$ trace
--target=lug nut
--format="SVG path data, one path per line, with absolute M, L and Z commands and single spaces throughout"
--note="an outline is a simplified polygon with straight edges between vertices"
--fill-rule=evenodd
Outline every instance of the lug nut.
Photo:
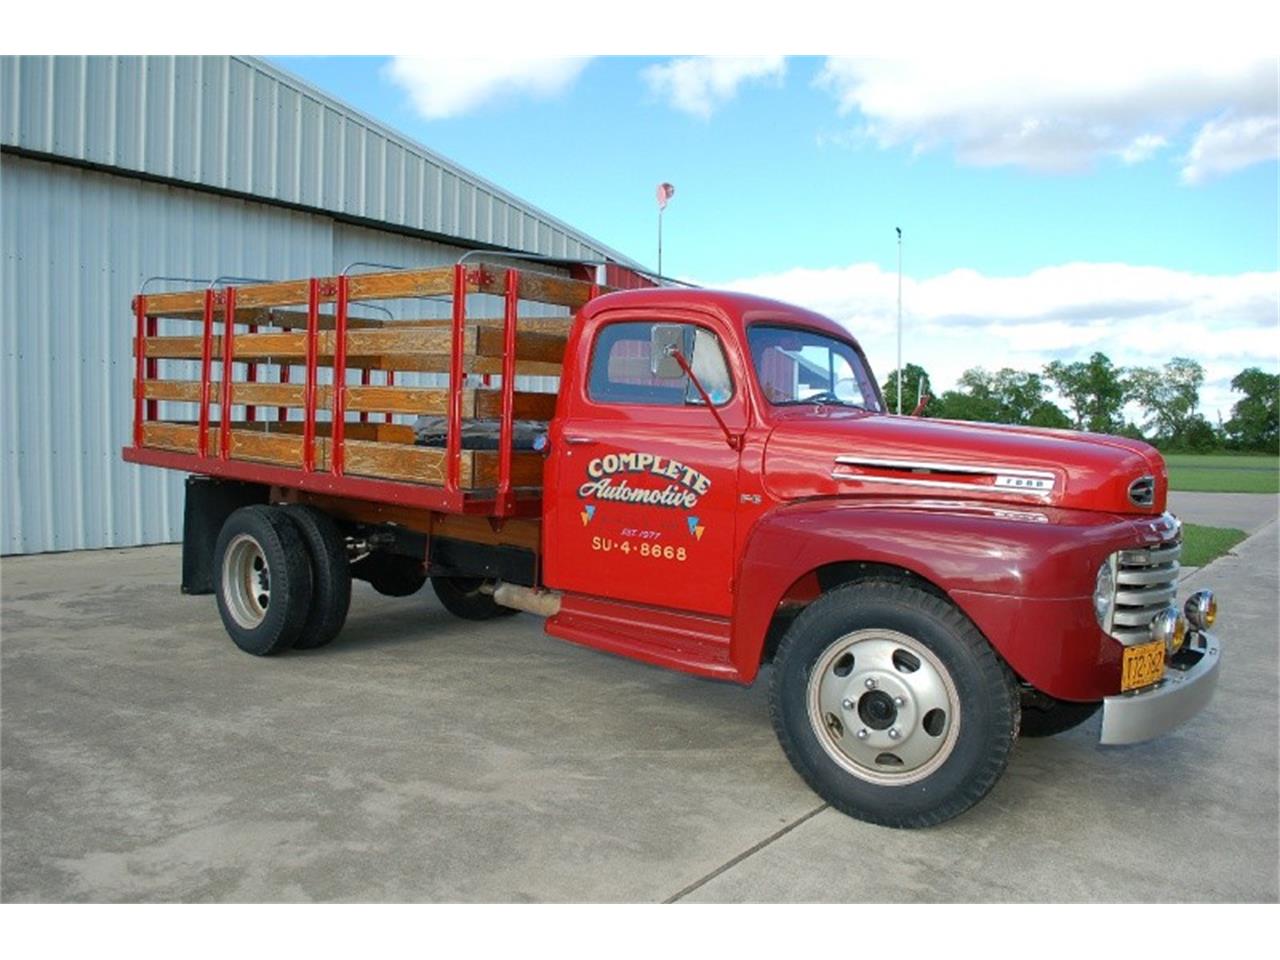
M 864 728 L 859 729 L 856 735 L 858 739 L 863 740 L 867 739 L 868 735 L 868 731 Z
M 865 686 L 869 689 L 875 689 L 877 685 L 875 678 L 869 677 L 865 680 Z
M 900 696 L 896 696 L 893 701 L 896 707 L 902 707 L 905 703 L 904 698 Z
M 842 705 L 845 710 L 853 710 L 855 706 L 854 702 L 850 699 L 845 698 L 842 702 Z
M 900 738 L 901 735 L 899 730 L 896 728 L 890 728 L 888 732 L 890 739 L 896 740 Z

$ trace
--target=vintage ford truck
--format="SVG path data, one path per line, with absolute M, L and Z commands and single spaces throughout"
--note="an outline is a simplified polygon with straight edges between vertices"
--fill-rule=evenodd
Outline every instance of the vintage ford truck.
M 1209 699 L 1220 667 L 1213 595 L 1202 590 L 1177 607 L 1181 524 L 1165 511 L 1168 478 L 1162 457 L 1146 444 L 1120 437 L 890 416 L 858 341 L 840 324 L 804 309 L 747 295 L 667 286 L 608 292 L 589 267 L 496 258 L 453 265 L 138 295 L 135 300 L 134 435 L 124 459 L 188 472 L 182 589 L 215 595 L 224 626 L 240 649 L 259 656 L 327 644 L 344 625 L 355 576 L 386 595 L 412 595 L 429 580 L 445 608 L 478 621 L 522 610 L 543 616 L 549 635 L 700 676 L 751 685 L 768 666 L 772 723 L 788 759 L 822 799 L 851 816 L 894 827 L 932 826 L 981 800 L 1004 771 L 1017 737 L 1061 733 L 1101 711 L 1101 742 L 1121 745 L 1155 737 L 1199 711 Z M 522 389 L 526 376 L 559 376 L 556 393 Z M 196 325 L 194 335 L 171 334 L 183 321 Z

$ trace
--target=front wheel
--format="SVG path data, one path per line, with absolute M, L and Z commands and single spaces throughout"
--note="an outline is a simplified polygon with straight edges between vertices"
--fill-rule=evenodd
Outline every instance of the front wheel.
M 964 812 L 986 795 L 1004 770 L 1019 728 L 1019 701 L 1014 678 L 975 626 L 956 607 L 930 592 L 894 581 L 870 581 L 838 587 L 806 607 L 779 646 L 771 689 L 771 713 L 777 735 L 792 765 L 819 795 L 837 809 L 857 819 L 893 827 L 923 827 L 940 823 Z

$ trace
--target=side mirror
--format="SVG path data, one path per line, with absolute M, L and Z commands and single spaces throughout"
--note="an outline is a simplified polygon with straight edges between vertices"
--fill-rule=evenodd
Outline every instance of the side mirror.
M 683 328 L 676 324 L 655 324 L 651 330 L 651 344 L 650 373 L 656 378 L 666 380 L 679 380 L 685 376 L 684 370 L 674 357 L 683 350 Z

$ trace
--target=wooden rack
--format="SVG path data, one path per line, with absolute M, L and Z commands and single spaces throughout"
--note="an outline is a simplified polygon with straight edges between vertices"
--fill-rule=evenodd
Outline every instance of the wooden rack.
M 138 295 L 135 300 L 134 442 L 123 454 L 130 461 L 279 486 L 458 513 L 486 513 L 499 517 L 536 512 L 543 460 L 540 453 L 513 450 L 515 420 L 548 420 L 554 415 L 555 395 L 515 390 L 516 375 L 560 375 L 570 318 L 520 317 L 521 301 L 577 309 L 602 291 L 599 286 L 582 280 L 473 262 L 454 266 Z M 451 299 L 451 319 L 396 320 L 349 316 L 355 302 L 427 298 Z M 448 418 L 445 447 L 415 446 L 413 427 L 392 422 L 392 414 L 434 414 Z M 499 421 L 498 450 L 462 450 L 463 420 L 488 417 Z M 473 293 L 503 297 L 502 318 L 468 319 L 466 298 Z M 199 361 L 199 379 L 159 379 L 160 360 Z M 397 372 L 448 373 L 447 387 L 396 386 Z M 193 404 L 199 412 L 193 421 L 160 420 L 160 401 Z M 199 334 L 157 335 L 160 317 L 198 323 Z M 469 373 L 502 375 L 498 389 L 465 386 Z M 280 364 L 281 382 L 258 382 L 260 364 Z M 324 366 L 334 371 L 331 385 L 318 382 Z M 290 367 L 303 367 L 302 382 L 290 382 Z M 350 370 L 360 370 L 360 384 L 346 382 Z M 244 420 L 230 419 L 236 405 L 245 408 Z M 222 376 L 213 377 L 213 362 L 221 361 Z M 300 419 L 288 419 L 291 408 L 303 411 Z

